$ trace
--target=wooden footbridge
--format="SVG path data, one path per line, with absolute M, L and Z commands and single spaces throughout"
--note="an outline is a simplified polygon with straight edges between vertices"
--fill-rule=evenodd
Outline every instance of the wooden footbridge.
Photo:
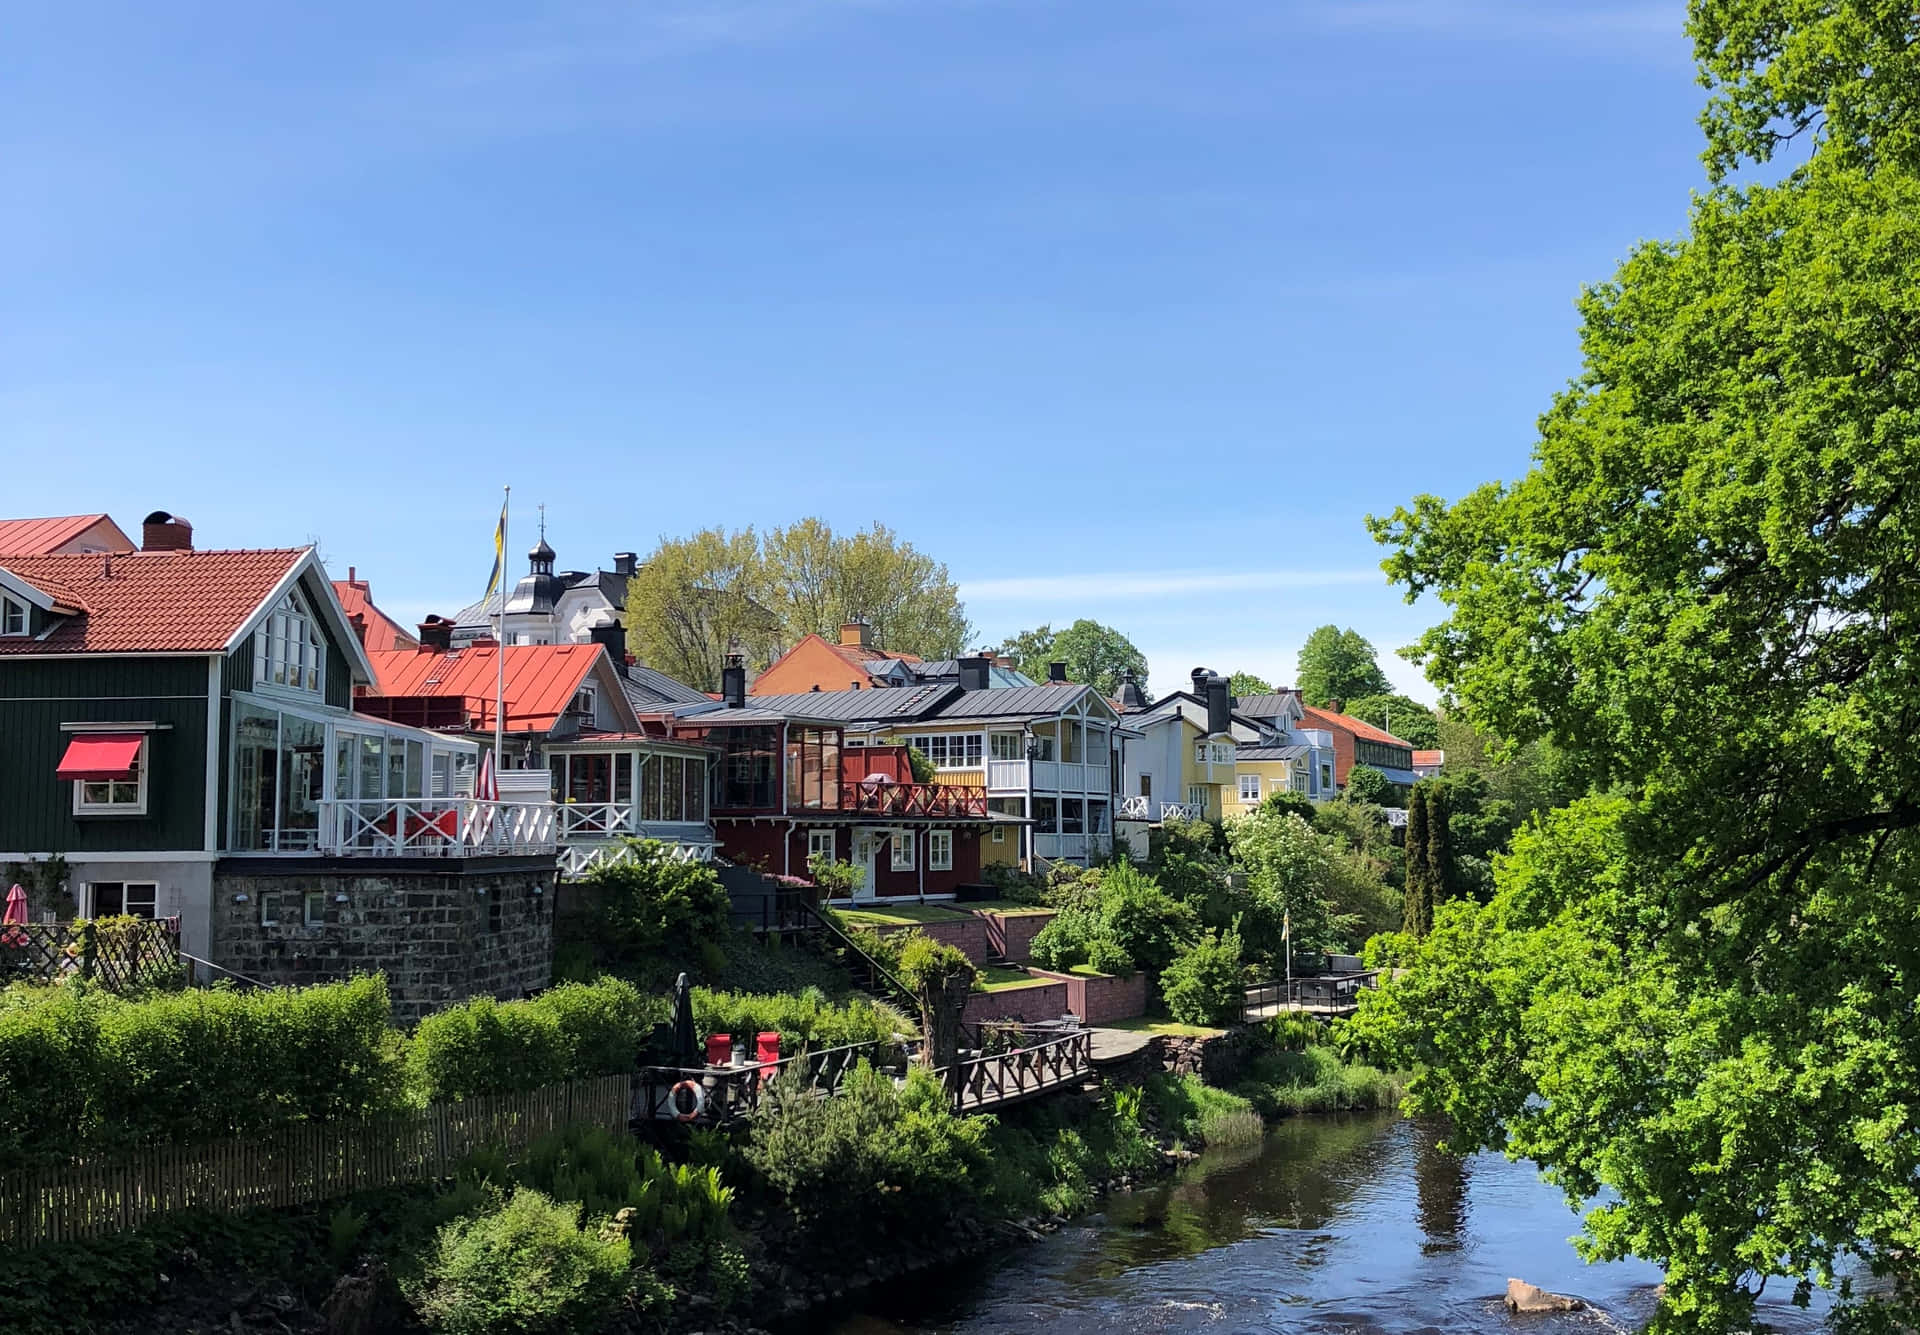
M 911 1055 L 907 1044 L 870 1042 L 794 1054 L 776 1061 L 731 1066 L 688 1068 L 648 1067 L 635 1078 L 634 1123 L 668 1120 L 709 1126 L 733 1124 L 757 1115 L 772 1097 L 836 1097 L 850 1073 L 863 1061 L 902 1080 Z M 973 1044 L 954 1065 L 933 1072 L 948 1092 L 954 1112 L 963 1115 L 989 1112 L 1086 1081 L 1093 1069 L 1092 1031 L 1039 1026 L 988 1025 L 974 1031 Z

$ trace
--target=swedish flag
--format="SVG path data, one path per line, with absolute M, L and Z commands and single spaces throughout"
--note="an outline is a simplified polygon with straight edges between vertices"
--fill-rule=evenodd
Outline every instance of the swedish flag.
M 504 548 L 508 516 L 507 501 L 503 500 L 503 505 L 494 536 L 495 557 L 483 602 L 492 598 L 499 589 L 504 570 Z

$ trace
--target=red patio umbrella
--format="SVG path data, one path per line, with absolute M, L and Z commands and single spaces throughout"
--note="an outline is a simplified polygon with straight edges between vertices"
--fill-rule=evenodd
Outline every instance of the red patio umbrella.
M 27 933 L 18 929 L 28 922 L 28 907 L 26 893 L 21 885 L 17 883 L 12 886 L 7 895 L 3 914 L 0 914 L 0 923 L 5 925 L 6 930 L 0 933 L 0 941 L 11 946 L 23 946 L 28 942 Z

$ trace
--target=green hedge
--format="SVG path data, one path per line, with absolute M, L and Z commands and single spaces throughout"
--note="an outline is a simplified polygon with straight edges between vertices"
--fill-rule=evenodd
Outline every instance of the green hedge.
M 693 995 L 696 1024 L 702 1038 L 719 1033 L 731 1034 L 736 1042 L 751 1042 L 759 1032 L 779 1032 L 783 1054 L 791 1055 L 803 1041 L 815 1050 L 863 1042 L 890 1041 L 897 1032 L 917 1033 L 917 1025 L 896 1011 L 861 998 L 835 1005 L 816 989 L 808 988 L 797 994 L 749 994 L 696 988 Z
M 667 1002 L 646 996 L 624 981 L 607 978 L 591 984 L 565 984 L 531 1000 L 503 1003 L 480 997 L 423 1019 L 412 1039 L 409 1064 L 414 1089 L 427 1100 L 457 1099 L 531 1089 L 565 1080 L 631 1070 L 651 1027 L 667 1017 Z

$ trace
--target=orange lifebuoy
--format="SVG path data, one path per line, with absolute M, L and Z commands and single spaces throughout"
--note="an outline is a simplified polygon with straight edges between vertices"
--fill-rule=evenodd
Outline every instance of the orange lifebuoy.
M 702 1085 L 690 1079 L 678 1083 L 670 1089 L 668 1102 L 677 1120 L 683 1123 L 695 1121 L 704 1111 L 706 1106 L 706 1095 Z M 690 1110 L 682 1110 L 679 1101 L 679 1095 L 683 1090 L 692 1092 L 693 1104 Z

